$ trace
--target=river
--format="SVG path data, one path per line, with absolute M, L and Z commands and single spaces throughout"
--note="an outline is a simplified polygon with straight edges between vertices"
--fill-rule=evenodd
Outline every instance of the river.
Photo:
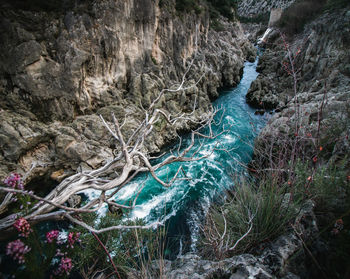
M 256 71 L 258 59 L 254 63 L 246 62 L 242 79 L 237 87 L 222 91 L 219 98 L 213 103 L 213 107 L 222 108 L 216 116 L 216 121 L 222 118 L 221 124 L 213 128 L 214 134 L 220 134 L 224 129 L 228 131 L 213 139 L 206 140 L 197 156 L 211 155 L 203 160 L 182 163 L 186 174 L 191 179 L 177 181 L 169 188 L 165 188 L 154 180 L 150 175 L 140 175 L 120 191 L 115 198 L 116 202 L 126 204 L 135 197 L 135 194 L 141 185 L 145 186 L 137 200 L 137 204 L 128 217 L 132 219 L 141 218 L 148 223 L 158 220 L 166 221 L 168 242 L 173 246 L 171 254 L 191 251 L 195 251 L 200 229 L 199 225 L 209 207 L 211 201 L 226 189 L 234 187 L 233 175 L 238 173 L 245 174 L 245 169 L 243 165 L 247 164 L 251 158 L 254 139 L 260 130 L 265 124 L 268 116 L 254 115 L 255 110 L 248 106 L 245 101 L 245 96 L 252 82 L 259 75 Z M 179 162 L 164 167 L 156 173 L 161 179 L 165 180 L 175 174 L 179 166 Z M 185 136 L 182 143 L 184 148 L 190 140 L 189 136 Z M 198 140 L 193 150 L 197 149 L 200 144 Z M 218 149 L 210 154 L 216 145 Z M 207 133 L 204 128 L 203 133 Z

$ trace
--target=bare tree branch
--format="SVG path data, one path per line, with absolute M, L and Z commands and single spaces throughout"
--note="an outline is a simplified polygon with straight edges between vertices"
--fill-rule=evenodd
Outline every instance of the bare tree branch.
M 215 136 L 211 125 L 218 125 L 213 118 L 220 109 L 211 109 L 199 119 L 194 120 L 193 116 L 197 107 L 197 95 L 195 98 L 192 111 L 188 113 L 180 112 L 176 114 L 172 114 L 163 109 L 157 108 L 158 103 L 166 92 L 175 93 L 193 88 L 199 84 L 204 76 L 206 71 L 193 83 L 189 86 L 186 81 L 196 58 L 196 50 L 177 86 L 162 89 L 147 109 L 143 109 L 144 119 L 138 125 L 131 135 L 127 137 L 122 131 L 122 127 L 128 122 L 127 115 L 125 115 L 121 125 L 115 115 L 111 114 L 111 122 L 100 115 L 101 123 L 118 143 L 118 147 L 114 153 L 115 157 L 97 169 L 82 171 L 66 178 L 43 198 L 30 192 L 6 187 L 0 187 L 0 191 L 7 192 L 5 198 L 0 205 L 0 213 L 7 207 L 14 194 L 26 195 L 38 201 L 29 209 L 27 215 L 21 212 L 16 215 L 7 216 L 0 220 L 0 230 L 8 228 L 14 223 L 16 217 L 21 216 L 31 221 L 38 221 L 50 218 L 65 218 L 93 232 L 98 233 L 115 229 L 136 228 L 149 228 L 162 223 L 158 222 L 145 226 L 126 226 L 120 225 L 98 230 L 75 218 L 70 214 L 96 212 L 104 205 L 108 205 L 126 209 L 131 209 L 135 207 L 137 199 L 144 187 L 144 183 L 136 191 L 133 200 L 127 205 L 114 202 L 113 197 L 138 174 L 145 172 L 150 174 L 156 181 L 165 187 L 170 187 L 176 180 L 189 180 L 182 166 L 178 167 L 177 172 L 165 181 L 157 176 L 157 170 L 175 162 L 187 162 L 205 159 L 213 153 L 217 145 L 202 156 L 197 156 L 203 144 L 204 140 L 213 139 L 225 132 L 225 130 Z M 181 137 L 176 156 L 172 153 L 157 164 L 150 161 L 155 158 L 146 153 L 144 143 L 152 132 L 157 122 L 164 119 L 168 125 L 173 126 L 180 122 L 190 121 L 198 126 L 191 133 L 191 138 L 187 147 L 182 147 L 183 143 Z M 64 205 L 72 195 L 86 191 L 94 189 L 99 196 L 86 204 L 77 208 Z M 197 50 L 198 34 L 198 26 L 196 27 L 195 48 Z M 201 132 L 203 127 L 208 127 L 208 135 Z M 199 147 L 194 149 L 196 141 L 200 142 Z M 157 158 L 164 158 L 163 154 Z M 222 115 L 218 122 L 222 121 Z M 107 194 L 107 190 L 113 192 Z
M 73 217 L 69 214 L 65 212 L 64 216 L 73 223 L 74 223 L 88 230 L 97 234 L 106 232 L 114 230 L 131 229 L 148 229 L 157 227 L 163 225 L 163 223 L 158 221 L 147 225 L 121 225 L 111 226 L 106 228 L 100 229 L 96 229 L 90 226 L 84 222 L 77 219 Z

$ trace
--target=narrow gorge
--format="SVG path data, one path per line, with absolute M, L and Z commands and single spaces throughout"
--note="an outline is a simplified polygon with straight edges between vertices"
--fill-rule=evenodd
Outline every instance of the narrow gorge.
M 171 278 L 227 278 L 231 279 L 256 278 L 345 278 L 349 275 L 348 260 L 350 221 L 350 174 L 349 169 L 350 137 L 350 7 L 346 0 L 236 0 L 54 0 L 12 1 L 0 0 L 0 199 L 0 254 L 1 278 Z

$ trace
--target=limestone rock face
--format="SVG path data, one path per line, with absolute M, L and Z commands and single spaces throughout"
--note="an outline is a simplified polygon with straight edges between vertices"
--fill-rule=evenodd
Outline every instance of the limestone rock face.
M 271 10 L 275 8 L 279 8 L 284 9 L 290 6 L 296 0 L 241 0 L 243 1 L 239 1 L 238 8 L 238 15 L 244 17 L 254 17 L 258 15 L 263 14 L 270 13 Z
M 257 69 L 260 73 L 258 77 L 252 84 L 247 95 L 247 102 L 260 109 L 276 109 L 276 112 L 259 136 L 257 144 L 266 144 L 266 139 L 276 139 L 276 136 L 293 134 L 293 123 L 298 120 L 301 128 L 298 134 L 313 135 L 320 134 L 320 142 L 323 146 L 323 153 L 327 159 L 333 156 L 345 157 L 350 151 L 348 138 L 350 133 L 349 116 L 350 76 L 348 70 L 350 61 L 349 46 L 350 16 L 347 9 L 324 13 L 305 27 L 304 32 L 288 42 L 292 57 L 296 57 L 294 66 L 297 73 L 296 90 L 294 92 L 294 80 L 285 68 L 284 63 L 289 67 L 287 53 L 282 39 L 278 32 L 272 32 L 267 45 L 273 47 L 268 47 L 261 58 Z
M 248 57 L 251 61 L 255 55 L 254 49 L 245 37 L 239 23 L 222 22 L 225 31 L 217 32 L 209 29 L 209 13 L 205 8 L 200 15 L 192 14 L 176 15 L 174 0 L 167 1 L 167 5 L 160 6 L 159 1 L 143 0 L 113 0 L 95 1 L 81 0 L 77 1 L 57 1 L 53 8 L 44 1 L 37 1 L 33 4 L 17 1 L 6 3 L 1 2 L 0 38 L 0 178 L 13 171 L 25 172 L 36 161 L 38 171 L 32 175 L 47 174 L 62 170 L 68 172 L 81 166 L 93 168 L 112 156 L 115 144 L 101 124 L 98 114 L 108 118 L 113 111 L 121 122 L 126 115 L 125 134 L 130 135 L 144 115 L 142 107 L 147 108 L 163 88 L 174 88 L 180 82 L 192 59 L 194 63 L 186 76 L 186 86 L 195 85 L 190 90 L 165 94 L 158 105 L 170 113 L 190 112 L 197 100 L 193 121 L 199 118 L 208 110 L 211 100 L 218 96 L 217 88 L 223 86 L 234 86 L 239 82 L 244 60 Z M 157 152 L 166 143 L 175 138 L 174 128 L 160 125 L 159 129 L 151 134 L 145 146 L 149 152 Z M 192 123 L 179 123 L 177 129 L 189 129 Z

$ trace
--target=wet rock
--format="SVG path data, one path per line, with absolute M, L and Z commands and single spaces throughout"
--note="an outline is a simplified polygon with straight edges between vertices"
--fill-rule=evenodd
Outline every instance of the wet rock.
M 253 113 L 256 115 L 264 115 L 265 113 L 265 111 L 263 110 L 257 110 Z

